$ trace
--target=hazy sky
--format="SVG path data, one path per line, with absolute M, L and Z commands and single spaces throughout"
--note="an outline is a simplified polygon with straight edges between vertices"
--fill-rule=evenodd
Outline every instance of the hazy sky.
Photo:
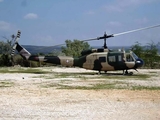
M 145 27 L 160 24 L 160 0 L 0 0 L 0 40 L 4 40 L 3 36 L 8 37 L 13 34 L 17 34 L 17 30 L 21 30 L 22 34 L 19 43 L 25 45 L 41 45 L 50 46 L 58 44 L 64 43 L 67 38 L 71 40 L 76 39 L 80 40 L 99 37 L 104 35 L 105 30 L 109 34 L 114 34 L 143 27 Z M 160 27 L 158 28 L 151 29 L 119 36 L 113 38 L 109 38 L 107 42 L 109 46 L 122 46 L 131 45 L 138 41 L 143 44 L 147 44 L 153 41 L 156 43 L 160 40 Z M 103 45 L 103 40 L 101 41 L 88 42 L 92 45 L 101 46 Z

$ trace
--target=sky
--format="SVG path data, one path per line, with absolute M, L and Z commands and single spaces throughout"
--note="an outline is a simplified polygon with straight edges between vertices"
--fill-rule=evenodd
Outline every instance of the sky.
M 19 43 L 23 45 L 53 46 L 59 44 L 64 44 L 66 39 L 72 40 L 76 39 L 81 40 L 99 37 L 103 36 L 105 31 L 108 35 L 111 34 L 115 34 L 127 31 L 150 26 L 160 24 L 160 0 L 0 0 L 0 40 L 5 40 L 4 37 L 9 38 L 12 34 L 16 35 L 18 30 L 22 31 L 21 32 L 21 37 Z M 108 46 L 130 46 L 136 43 L 137 41 L 143 45 L 145 45 L 152 42 L 157 43 L 160 41 L 160 27 L 151 29 L 132 33 L 131 33 L 107 39 Z M 103 46 L 103 40 L 98 40 L 89 42 L 90 46 Z

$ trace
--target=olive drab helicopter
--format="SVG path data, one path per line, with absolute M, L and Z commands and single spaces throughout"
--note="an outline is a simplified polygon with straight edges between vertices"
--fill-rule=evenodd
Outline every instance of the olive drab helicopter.
M 128 74 L 132 75 L 134 73 L 132 72 L 129 73 L 128 70 L 132 69 L 137 70 L 137 68 L 143 67 L 144 61 L 140 58 L 134 53 L 132 51 L 126 52 L 122 49 L 123 50 L 112 50 L 108 49 L 106 42 L 107 37 L 108 38 L 117 36 L 133 32 L 149 29 L 157 27 L 160 27 L 160 25 L 157 25 L 153 26 L 142 28 L 124 32 L 121 33 L 108 35 L 105 33 L 103 36 L 91 39 L 83 40 L 81 41 L 86 42 L 94 40 L 99 40 L 104 39 L 104 43 L 103 48 L 86 50 L 81 52 L 81 56 L 77 58 L 75 58 L 67 56 L 43 56 L 33 55 L 18 43 L 18 41 L 20 37 L 21 32 L 19 30 L 15 39 L 15 43 L 13 47 L 11 56 L 14 56 L 14 53 L 16 49 L 22 57 L 26 60 L 36 61 L 38 62 L 42 61 L 48 63 L 50 63 L 58 65 L 67 66 L 71 67 L 74 66 L 87 69 L 90 70 L 94 70 L 99 71 L 99 74 L 102 71 L 106 72 L 109 71 L 122 70 L 123 72 L 123 74 Z M 65 44 L 60 44 L 63 45 Z

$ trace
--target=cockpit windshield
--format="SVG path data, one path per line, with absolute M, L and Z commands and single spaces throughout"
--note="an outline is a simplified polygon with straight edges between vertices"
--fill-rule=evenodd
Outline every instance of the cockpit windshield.
M 138 56 L 134 53 L 132 51 L 132 56 L 136 59 L 138 59 Z
M 128 62 L 132 62 L 136 60 L 137 58 L 138 60 L 138 57 L 135 53 L 131 52 L 132 53 L 127 53 L 126 56 L 126 61 Z

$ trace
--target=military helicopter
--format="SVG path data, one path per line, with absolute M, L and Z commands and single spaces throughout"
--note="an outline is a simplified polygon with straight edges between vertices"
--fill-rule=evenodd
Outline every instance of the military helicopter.
M 132 72 L 129 73 L 128 70 L 132 69 L 137 70 L 137 68 L 143 67 L 144 61 L 140 58 L 134 53 L 132 51 L 126 52 L 122 49 L 123 50 L 112 50 L 108 49 L 106 42 L 107 37 L 108 38 L 117 36 L 133 32 L 149 29 L 157 27 L 160 27 L 160 25 L 156 25 L 154 26 L 153 26 L 142 28 L 124 32 L 121 33 L 108 35 L 105 33 L 103 36 L 95 38 L 84 40 L 81 41 L 86 42 L 94 40 L 99 40 L 104 39 L 104 43 L 103 48 L 86 50 L 81 52 L 81 56 L 77 58 L 75 58 L 67 56 L 43 56 L 33 55 L 18 43 L 18 41 L 20 37 L 21 32 L 19 30 L 15 39 L 15 44 L 14 44 L 11 56 L 14 56 L 15 49 L 17 50 L 22 57 L 26 60 L 36 61 L 41 62 L 41 61 L 58 65 L 67 66 L 71 67 L 74 66 L 87 69 L 90 70 L 94 70 L 99 71 L 100 74 L 102 70 L 103 71 L 106 73 L 108 71 L 122 70 L 124 75 L 131 75 L 134 73 Z M 60 44 L 63 45 L 65 44 Z

